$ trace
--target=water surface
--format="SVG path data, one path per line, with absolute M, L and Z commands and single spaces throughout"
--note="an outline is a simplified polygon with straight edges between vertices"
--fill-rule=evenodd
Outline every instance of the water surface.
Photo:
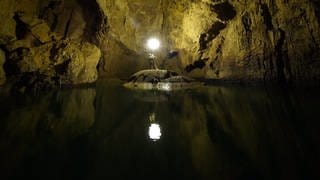
M 318 90 L 287 90 L 232 86 L 208 86 L 189 90 L 166 92 L 129 90 L 122 87 L 121 82 L 113 80 L 100 80 L 95 87 L 74 89 L 28 95 L 16 94 L 9 95 L 4 93 L 0 94 L 0 109 L 1 113 L 0 130 L 0 179 L 19 179 L 24 176 L 36 179 L 175 179 L 320 179 L 319 174 L 320 137 L 319 124 L 320 97 Z

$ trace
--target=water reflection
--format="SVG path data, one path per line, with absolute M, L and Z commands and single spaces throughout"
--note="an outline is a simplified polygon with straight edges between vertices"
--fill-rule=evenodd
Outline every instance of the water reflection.
M 161 129 L 159 124 L 153 123 L 152 123 L 149 128 L 149 136 L 151 140 L 156 141 L 160 139 L 161 135 Z
M 167 92 L 147 91 L 134 91 L 122 88 L 119 81 L 100 81 L 95 88 L 74 90 L 51 93 L 37 97 L 3 97 L 0 102 L 4 117 L 0 125 L 0 164 L 1 176 L 14 177 L 22 176 L 37 177 L 44 179 L 62 179 L 78 177 L 84 179 L 100 179 L 104 178 L 121 179 L 155 177 L 169 179 L 313 179 L 319 179 L 317 164 L 320 156 L 320 141 L 319 122 L 317 121 L 320 98 L 317 91 L 294 92 L 238 87 L 205 87 L 197 89 Z M 155 143 L 149 140 L 159 140 Z
M 150 124 L 148 134 L 150 139 L 154 141 L 156 141 L 160 139 L 162 134 L 161 135 L 161 130 L 160 125 L 156 123 L 156 112 L 155 114 L 154 112 L 149 115 L 149 122 Z
M 95 89 L 79 89 L 75 90 L 69 90 L 58 92 L 45 93 L 41 95 L 16 95 L 0 100 L 1 109 L 5 109 L 2 118 L 0 142 L 0 165 L 1 179 L 6 179 L 6 177 L 16 178 L 22 176 L 33 176 L 39 173 L 40 174 L 50 173 L 51 169 L 55 168 L 61 164 L 68 164 L 68 154 L 65 154 L 66 148 L 70 146 L 70 140 L 74 139 L 86 133 L 93 126 L 95 119 L 95 115 L 94 102 L 96 94 Z M 36 169 L 32 169 L 34 163 Z

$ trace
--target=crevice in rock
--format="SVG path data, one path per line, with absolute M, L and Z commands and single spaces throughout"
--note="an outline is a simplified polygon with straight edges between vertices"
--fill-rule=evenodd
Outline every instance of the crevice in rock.
M 247 13 L 246 13 L 242 16 L 241 21 L 242 19 L 242 23 L 244 26 L 244 28 L 246 32 L 251 32 L 251 28 L 252 22 L 249 14 Z
M 98 45 L 99 39 L 107 32 L 109 28 L 108 26 L 108 22 L 107 18 L 96 1 L 88 0 L 79 0 L 77 1 L 81 7 L 84 17 L 86 24 L 84 31 L 84 37 L 87 41 L 95 44 Z
M 16 12 L 13 18 L 15 20 L 16 24 L 16 33 L 15 31 L 16 35 L 18 41 L 19 40 L 24 39 L 27 35 L 29 31 L 28 29 L 28 25 L 21 20 L 19 14 L 19 12 Z
M 219 35 L 220 31 L 226 27 L 226 24 L 225 24 L 221 22 L 215 22 L 207 32 L 200 35 L 200 41 L 199 39 L 200 47 L 199 51 L 203 51 L 203 50 L 207 49 L 208 45 L 213 39 Z
M 233 6 L 228 2 L 224 2 L 222 3 L 211 5 L 210 6 L 211 11 L 216 12 L 218 14 L 217 18 L 223 21 L 228 21 L 232 19 L 236 16 L 236 12 Z
M 39 14 L 39 18 L 47 21 L 48 25 L 50 26 L 50 30 L 53 31 L 56 29 L 58 22 L 58 14 L 54 13 L 54 10 L 61 6 L 62 2 L 63 1 L 50 1 L 48 5 L 42 9 L 41 10 Z
M 215 22 L 209 29 L 208 31 L 200 35 L 199 43 L 200 45 L 199 50 L 200 52 L 208 48 L 208 44 L 220 34 L 220 31 L 226 28 L 228 21 L 232 20 L 236 15 L 236 12 L 233 6 L 228 2 L 221 2 L 223 3 L 214 4 L 210 5 L 210 7 L 211 11 L 217 13 L 218 16 L 217 17 L 220 21 Z
M 57 74 L 59 75 L 63 75 L 67 73 L 67 70 L 69 65 L 71 61 L 71 59 L 69 59 L 63 62 L 64 63 L 59 64 L 54 67 Z
M 196 68 L 200 69 L 204 68 L 206 64 L 206 60 L 207 61 L 210 59 L 208 58 L 204 58 L 206 59 L 201 59 L 194 62 L 194 63 L 187 66 L 186 67 L 185 69 L 188 73 L 194 70 L 194 69 L 198 69 Z
M 31 51 L 27 48 L 19 47 L 21 48 L 18 48 L 14 51 L 7 54 L 6 58 L 7 60 L 4 65 L 4 68 L 7 73 L 8 71 L 8 76 L 12 75 L 19 74 L 21 73 L 20 69 L 18 65 L 18 61 L 19 63 L 22 59 L 24 57 L 28 56 L 28 53 Z
M 50 61 L 53 61 L 51 62 L 55 61 L 54 57 L 55 57 L 59 49 L 58 48 L 56 44 L 53 44 L 52 48 L 50 49 L 50 53 L 49 57 Z
M 318 0 L 311 0 L 312 4 L 313 3 L 315 10 L 315 14 L 317 18 L 318 23 L 320 26 L 320 1 Z
M 267 30 L 271 30 L 274 29 L 272 22 L 272 17 L 269 9 L 267 4 L 261 4 L 262 14 L 263 20 L 264 18 L 264 23 L 266 24 Z
M 66 39 L 68 35 L 69 29 L 71 22 L 73 14 L 73 9 L 71 12 L 68 20 L 65 28 L 63 39 Z
M 223 51 L 222 52 L 222 47 L 224 43 L 225 39 L 224 37 L 221 37 L 221 40 L 219 44 L 216 49 L 216 53 L 215 57 L 214 57 L 209 65 L 209 67 L 210 67 L 212 71 L 214 71 L 215 74 L 218 79 L 219 77 L 220 72 L 219 67 L 219 58 L 221 58 Z
M 280 83 L 285 83 L 286 81 L 284 70 L 285 66 L 283 52 L 283 47 L 285 40 L 286 36 L 285 31 L 280 28 L 277 30 L 279 30 L 280 36 L 278 41 L 275 47 L 276 63 L 277 66 L 276 67 L 277 69 L 278 79 Z
M 206 63 L 209 59 L 210 58 L 206 58 L 202 59 L 203 54 L 206 49 L 208 48 L 209 44 L 210 43 L 219 35 L 222 30 L 226 28 L 228 21 L 232 20 L 236 15 L 237 14 L 233 6 L 228 2 L 220 2 L 222 3 L 211 4 L 210 7 L 211 11 L 216 13 L 218 15 L 217 17 L 218 21 L 217 21 L 210 27 L 208 31 L 200 35 L 199 42 L 199 44 L 200 60 L 196 61 L 192 64 L 187 66 L 185 69 L 187 72 L 191 72 L 193 70 L 197 68 L 201 69 L 205 67 Z M 214 64 L 211 61 L 210 66 L 212 70 L 213 68 Z M 219 70 L 216 71 L 217 76 L 219 76 Z M 222 48 L 219 45 L 217 51 Z M 217 61 L 218 57 L 219 56 L 217 56 L 214 61 Z M 223 44 L 223 39 L 222 42 Z
M 244 37 L 242 37 L 242 44 L 245 46 L 243 47 L 249 48 L 251 46 L 252 40 L 252 31 L 251 29 L 252 21 L 250 17 L 249 13 L 245 13 L 241 18 L 242 23 L 244 28 Z

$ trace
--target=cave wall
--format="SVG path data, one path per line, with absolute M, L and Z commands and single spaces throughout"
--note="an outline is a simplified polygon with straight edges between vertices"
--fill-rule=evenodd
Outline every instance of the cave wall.
M 261 1 L 211 1 L 205 5 L 210 7 L 212 17 L 206 19 L 214 19 L 213 23 L 207 23 L 208 25 L 197 33 L 198 38 L 194 45 L 194 52 L 188 55 L 192 61 L 184 63 L 187 71 L 196 76 L 218 79 L 255 80 L 270 80 L 291 81 L 316 79 L 319 80 L 319 27 L 319 23 L 315 7 L 312 1 L 284 1 L 265 0 Z M 190 49 L 179 41 L 175 44 L 180 48 Z M 182 29 L 191 29 L 192 25 L 182 25 Z
M 292 81 L 319 80 L 320 75 L 319 54 L 320 33 L 319 29 L 320 15 L 320 4 L 315 0 L 289 1 L 267 0 L 246 1 L 232 0 L 133 0 L 98 0 L 94 1 L 84 0 L 2 0 L 0 4 L 0 19 L 4 28 L 0 28 L 0 34 L 1 64 L 5 56 L 4 68 L 0 68 L 0 84 L 11 76 L 18 75 L 23 76 L 27 73 L 36 76 L 42 75 L 50 79 L 55 79 L 53 83 L 72 84 L 94 82 L 98 76 L 97 67 L 101 77 L 113 77 L 128 78 L 133 72 L 150 67 L 147 57 L 146 40 L 150 37 L 158 37 L 162 42 L 160 50 L 156 52 L 159 67 L 177 71 L 188 76 L 211 79 L 252 81 L 257 80 L 288 82 Z M 88 57 L 92 53 L 96 55 Z
M 163 1 L 155 0 L 141 1 L 143 0 L 97 0 L 97 1 L 105 16 L 108 17 L 108 33 L 104 40 L 101 43 L 101 48 L 103 52 L 103 56 L 104 62 L 100 71 L 102 76 L 122 77 L 126 78 L 135 72 L 142 69 L 149 68 L 148 62 L 146 58 L 148 53 L 145 46 L 146 42 L 149 37 L 157 37 L 162 39 L 163 34 L 161 31 L 163 23 L 164 6 Z
M 119 60 L 122 64 L 116 68 L 120 71 L 124 67 L 142 67 L 138 65 L 132 66 L 134 61 L 139 62 L 146 57 L 143 51 L 145 39 L 154 35 L 160 38 L 163 43 L 158 55 L 163 62 L 159 62 L 166 68 L 178 71 L 190 76 L 202 78 L 230 80 L 300 81 L 305 80 L 319 80 L 319 45 L 320 41 L 319 24 L 319 3 L 313 0 L 291 1 L 262 0 L 258 1 L 220 0 L 205 0 L 189 1 L 185 0 L 173 1 L 168 0 L 150 1 L 134 0 L 129 3 L 125 0 L 118 1 L 98 0 L 99 5 L 109 20 L 110 35 L 114 41 L 137 54 L 138 57 L 124 56 L 122 51 L 105 53 L 105 69 L 113 68 Z M 168 58 L 171 52 L 175 52 L 178 57 Z M 109 49 L 119 49 L 120 47 L 109 46 Z M 115 58 L 122 56 L 120 60 Z M 137 71 L 137 68 L 129 72 Z
M 54 86 L 69 85 L 73 85 L 96 82 L 98 75 L 97 66 L 101 56 L 100 48 L 97 47 L 99 39 L 106 29 L 104 16 L 100 10 L 98 5 L 95 1 L 83 0 L 5 0 L 0 3 L 0 18 L 4 28 L 0 28 L 0 42 L 1 54 L 3 51 L 6 60 L 1 71 L 0 75 L 5 74 L 16 82 L 9 82 L 25 88 L 39 86 L 44 86 L 49 88 Z M 4 84 L 3 77 L 0 81 Z

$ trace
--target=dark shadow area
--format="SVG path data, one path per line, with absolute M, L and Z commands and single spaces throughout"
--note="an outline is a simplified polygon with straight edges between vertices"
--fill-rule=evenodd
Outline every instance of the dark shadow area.
M 29 31 L 27 25 L 27 24 L 22 21 L 21 20 L 19 14 L 19 12 L 16 12 L 13 18 L 15 20 L 16 24 L 16 33 L 15 31 L 17 39 L 18 40 L 24 39 L 27 35 Z
M 97 2 L 96 1 L 88 0 L 78 0 L 76 1 L 80 4 L 86 23 L 86 25 L 84 31 L 84 35 L 86 40 L 95 44 L 98 44 L 99 40 L 98 39 L 101 34 L 98 33 L 106 33 L 108 29 L 107 19 L 104 15 Z
M 226 24 L 219 22 L 215 22 L 211 27 L 206 33 L 201 34 L 199 42 L 200 43 L 200 47 L 199 51 L 205 50 L 208 46 L 208 42 L 209 44 L 213 39 L 219 35 L 220 31 L 226 27 Z
M 317 18 L 319 25 L 320 23 L 320 1 L 316 0 L 315 0 L 310 1 L 314 4 L 315 12 L 315 14 Z
M 272 22 L 272 17 L 268 7 L 267 4 L 262 4 L 261 6 L 262 10 L 262 14 L 264 21 L 265 25 L 266 23 L 267 29 L 267 30 L 271 30 L 274 29 Z
M 236 16 L 236 12 L 233 6 L 228 2 L 222 2 L 224 3 L 215 4 L 217 5 L 212 5 L 210 6 L 212 11 L 216 12 L 218 15 L 217 19 L 218 18 L 223 21 L 228 21 L 232 19 Z
M 278 79 L 281 85 L 286 83 L 286 80 L 284 72 L 284 64 L 285 66 L 284 60 L 285 62 L 284 58 L 285 56 L 283 54 L 283 47 L 285 40 L 286 36 L 285 31 L 279 28 L 278 30 L 280 35 L 280 37 L 275 47 L 276 63 L 277 67 L 276 65 L 278 75 Z
M 189 73 L 189 72 L 194 71 L 192 70 L 199 68 L 197 69 L 201 69 L 205 67 L 206 63 L 207 60 L 208 62 L 208 58 L 204 59 L 202 59 L 194 62 L 194 63 L 189 65 L 185 67 L 185 71 Z

